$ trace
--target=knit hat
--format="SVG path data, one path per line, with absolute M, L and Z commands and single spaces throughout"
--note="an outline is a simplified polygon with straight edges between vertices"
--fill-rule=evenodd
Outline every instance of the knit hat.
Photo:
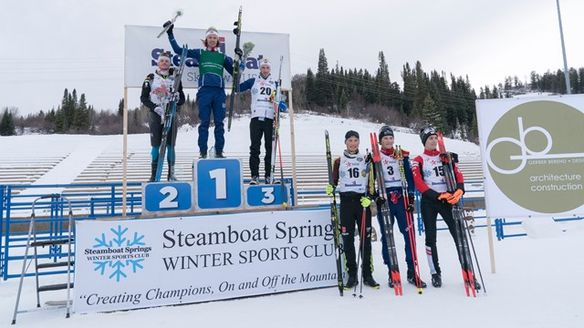
M 208 36 L 213 35 L 214 35 L 218 37 L 219 36 L 218 31 L 216 28 L 211 26 L 211 27 L 208 28 L 205 34 L 205 40 Z
M 358 140 L 359 138 L 359 133 L 353 130 L 350 130 L 346 132 L 345 137 L 345 141 L 350 138 L 353 137 L 357 138 Z
M 260 61 L 260 63 L 259 67 L 261 68 L 263 66 L 268 66 L 271 70 L 271 64 L 269 60 L 270 59 L 264 58 Z
M 382 126 L 380 129 L 378 134 L 379 142 L 381 142 L 382 138 L 386 136 L 394 136 L 393 130 L 388 126 Z
M 420 137 L 423 145 L 425 146 L 425 144 L 428 138 L 432 135 L 437 135 L 437 131 L 436 130 L 433 126 L 429 125 L 420 130 Z
M 162 51 L 159 56 L 157 60 L 158 63 L 162 58 L 165 58 L 169 60 L 170 61 L 172 56 L 170 52 L 171 51 Z

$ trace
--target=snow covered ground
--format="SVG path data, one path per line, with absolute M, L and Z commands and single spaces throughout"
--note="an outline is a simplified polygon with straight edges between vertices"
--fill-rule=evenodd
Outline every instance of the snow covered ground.
M 584 287 L 578 280 L 584 276 L 584 261 L 580 253 L 584 238 L 584 221 L 563 224 L 563 232 L 551 234 L 532 232 L 533 237 L 513 238 L 500 242 L 495 242 L 496 274 L 492 274 L 488 254 L 486 229 L 476 229 L 475 242 L 488 294 L 481 294 L 475 299 L 465 297 L 454 244 L 446 231 L 439 231 L 438 239 L 444 286 L 440 290 L 429 286 L 422 295 L 417 295 L 413 286 L 404 286 L 404 297 L 396 297 L 386 284 L 386 269 L 382 266 L 380 241 L 374 243 L 375 278 L 383 284 L 380 290 L 364 288 L 364 299 L 353 298 L 348 291 L 342 299 L 335 288 L 330 288 L 207 303 L 100 314 L 74 315 L 69 319 L 64 318 L 64 308 L 19 315 L 17 325 L 21 327 L 165 327 L 184 326 L 211 327 L 372 327 L 393 326 L 422 327 L 584 327 Z M 97 152 L 121 152 L 121 136 L 26 136 L 0 138 L 0 153 L 16 158 L 21 154 L 46 154 L 70 152 L 71 161 L 65 160 L 48 173 L 44 181 L 68 183 L 74 172 L 80 172 Z M 295 116 L 296 151 L 303 154 L 324 154 L 323 130 L 328 129 L 331 134 L 333 151 L 338 153 L 343 149 L 344 133 L 353 128 L 361 134 L 363 149 L 368 145 L 368 132 L 377 131 L 380 125 L 353 120 L 303 114 Z M 226 153 L 246 153 L 249 145 L 248 118 L 236 119 L 231 132 L 227 134 Z M 0 327 L 8 327 L 12 316 L 18 280 L 14 279 L 0 282 Z M 460 154 L 463 158 L 476 160 L 480 158 L 478 146 L 460 141 L 447 140 L 447 148 Z M 196 129 L 182 127 L 178 139 L 177 152 L 196 152 Z M 397 142 L 416 155 L 423 150 L 418 135 L 396 131 Z M 34 279 L 26 279 L 21 309 L 34 308 Z M 132 135 L 129 139 L 129 151 L 149 151 L 148 135 Z M 289 122 L 286 114 L 281 129 L 284 152 L 290 151 Z M 429 281 L 428 267 L 423 252 L 419 249 L 423 280 Z M 64 298 L 60 291 L 41 295 L 43 301 Z M 403 247 L 402 238 L 397 235 L 400 263 L 404 275 Z M 62 277 L 45 277 L 44 281 L 62 282 Z M 542 232 L 545 226 L 531 225 L 530 229 Z M 418 245 L 423 245 L 423 236 L 418 236 Z

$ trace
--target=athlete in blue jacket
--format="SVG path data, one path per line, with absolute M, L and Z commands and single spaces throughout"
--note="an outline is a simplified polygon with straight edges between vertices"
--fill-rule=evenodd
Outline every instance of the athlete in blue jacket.
M 198 129 L 198 144 L 201 158 L 206 158 L 208 149 L 207 143 L 211 112 L 213 115 L 214 124 L 215 150 L 215 157 L 220 158 L 224 157 L 223 152 L 225 140 L 224 135 L 225 102 L 226 98 L 225 90 L 224 69 L 233 76 L 233 59 L 219 51 L 220 47 L 218 32 L 216 28 L 210 27 L 206 32 L 204 43 L 205 48 L 189 49 L 187 53 L 187 57 L 192 58 L 198 63 L 199 73 L 197 99 L 199 106 L 199 115 L 200 123 Z M 182 50 L 174 36 L 172 23 L 168 21 L 163 26 L 171 25 L 167 32 L 170 43 L 175 53 L 180 54 Z

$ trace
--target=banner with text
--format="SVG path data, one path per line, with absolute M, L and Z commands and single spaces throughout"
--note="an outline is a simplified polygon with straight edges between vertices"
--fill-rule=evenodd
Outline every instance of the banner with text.
M 109 221 L 81 221 L 76 223 L 76 260 L 74 310 L 79 313 L 120 310 L 166 305 L 191 303 L 330 286 L 337 285 L 332 228 L 328 209 L 311 211 L 284 211 L 160 219 Z
M 487 213 L 490 217 L 523 217 L 530 216 L 567 217 L 584 215 L 584 95 L 490 100 L 477 100 L 477 115 L 484 174 L 485 174 L 485 198 Z
M 124 86 L 132 88 L 141 88 L 146 75 L 155 71 L 157 59 L 163 50 L 173 52 L 172 64 L 176 67 L 180 66 L 179 54 L 174 53 L 172 49 L 166 33 L 159 38 L 155 38 L 162 28 L 151 26 L 125 26 L 125 37 Z M 291 86 L 289 39 L 289 34 L 249 32 L 243 31 L 241 35 L 241 48 L 246 41 L 254 44 L 253 50 L 245 59 L 245 69 L 241 76 L 241 82 L 259 75 L 259 61 L 263 58 L 267 58 L 271 61 L 272 74 L 277 77 L 280 67 L 280 57 L 283 56 L 282 71 L 282 89 L 289 90 Z M 174 34 L 179 46 L 187 44 L 189 49 L 202 48 L 206 29 L 196 29 L 174 28 Z M 186 62 L 182 80 L 184 88 L 197 88 L 199 75 L 198 64 L 190 57 Z M 230 57 L 234 58 L 235 36 L 232 31 L 219 30 L 220 51 Z M 232 82 L 231 75 L 224 70 L 224 76 L 227 88 L 231 88 Z

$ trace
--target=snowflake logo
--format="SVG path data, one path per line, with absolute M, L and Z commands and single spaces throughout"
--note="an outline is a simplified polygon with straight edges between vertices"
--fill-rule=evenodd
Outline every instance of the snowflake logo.
M 127 235 L 128 228 L 122 228 L 122 226 L 118 224 L 117 228 L 110 228 L 110 239 L 107 238 L 106 233 L 102 233 L 100 237 L 94 239 L 96 243 L 93 246 L 93 248 L 102 249 L 118 249 L 121 251 L 112 253 L 113 256 L 120 255 L 126 255 L 124 251 L 126 247 L 144 246 L 144 235 L 139 235 L 136 231 L 130 239 Z M 143 269 L 143 264 L 144 258 L 134 259 L 129 256 L 122 256 L 130 258 L 118 259 L 114 259 L 93 261 L 95 271 L 99 272 L 101 276 L 108 275 L 108 279 L 115 279 L 117 283 L 122 279 L 127 277 L 128 270 L 131 270 L 132 273 L 136 273 L 138 269 Z

